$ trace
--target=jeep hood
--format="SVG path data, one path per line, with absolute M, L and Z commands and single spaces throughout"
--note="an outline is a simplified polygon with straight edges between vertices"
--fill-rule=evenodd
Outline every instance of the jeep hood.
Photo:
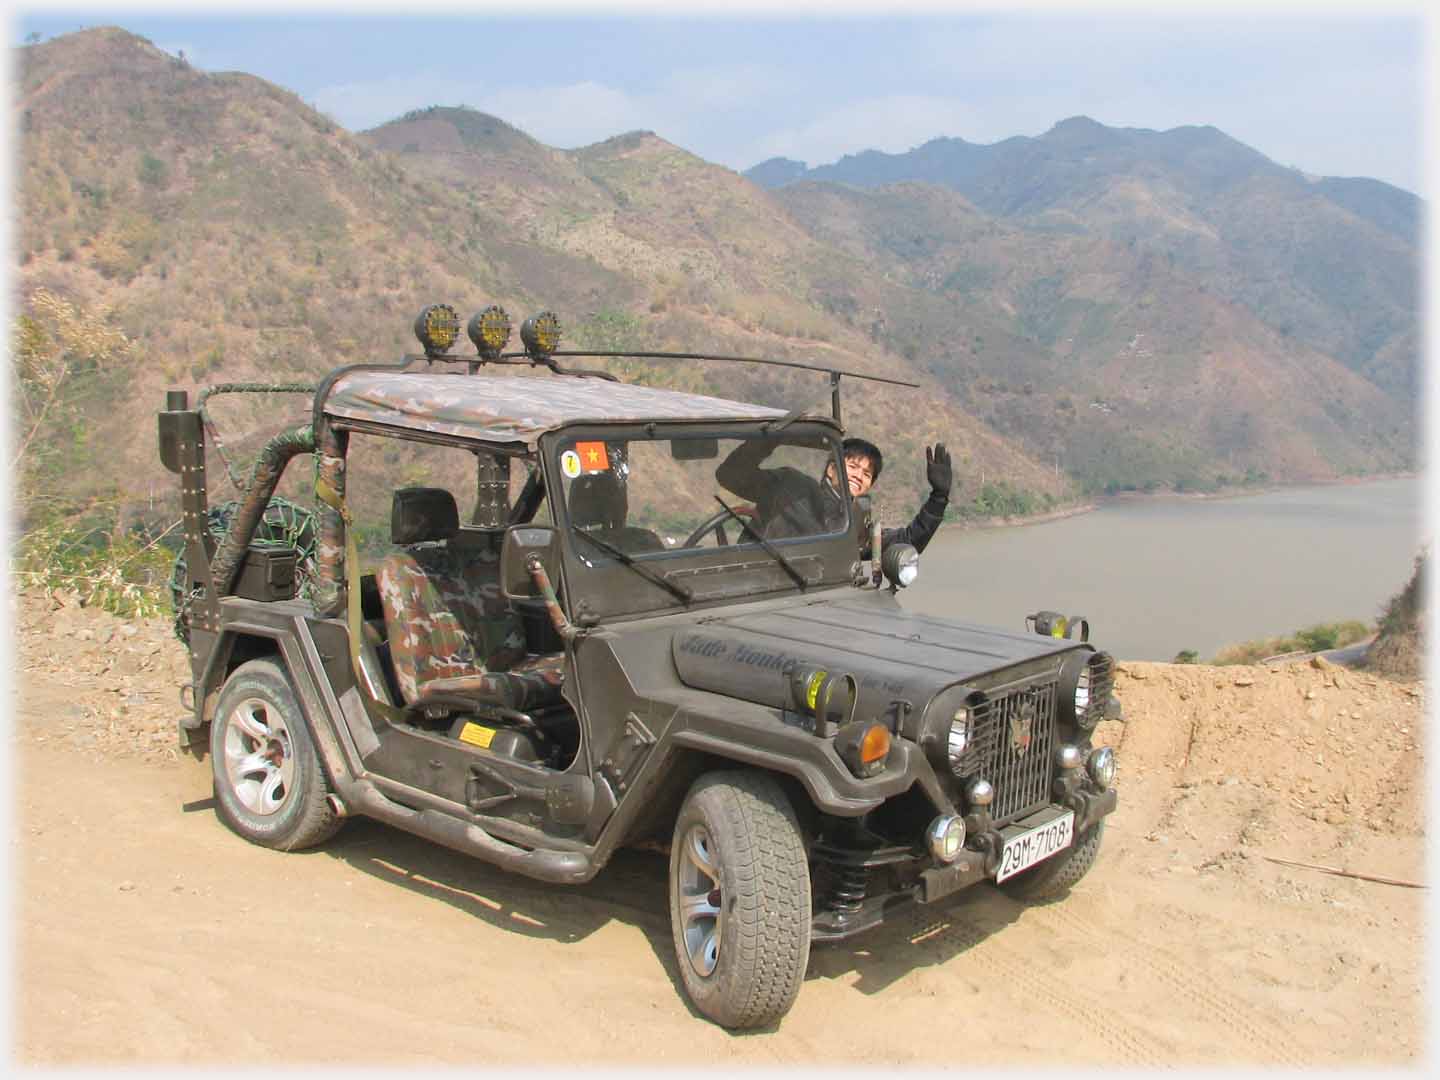
M 997 629 L 991 626 L 912 613 L 900 608 L 887 593 L 871 593 L 844 599 L 820 599 L 766 610 L 711 617 L 676 635 L 672 649 L 680 678 L 687 685 L 782 706 L 789 700 L 788 672 L 798 665 L 854 675 L 860 687 L 860 704 L 876 708 L 901 697 L 920 709 L 942 688 L 1008 667 L 1074 649 L 1078 643 Z

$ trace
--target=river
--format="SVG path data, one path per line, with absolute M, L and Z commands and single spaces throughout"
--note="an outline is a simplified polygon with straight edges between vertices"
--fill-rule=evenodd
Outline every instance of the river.
M 1159 498 L 1108 501 L 1092 512 L 1034 525 L 986 529 L 941 528 L 922 558 L 919 580 L 901 596 L 907 609 L 1024 630 L 1024 616 L 1043 608 L 1087 617 L 1093 642 L 1122 659 L 1170 661 L 1181 650 L 1194 649 L 1206 660 L 1228 644 L 1289 633 L 1314 623 L 1353 619 L 1374 623 L 1384 603 L 1408 582 L 1428 525 L 1423 514 L 1423 481 L 1408 478 L 1279 490 L 1229 498 Z

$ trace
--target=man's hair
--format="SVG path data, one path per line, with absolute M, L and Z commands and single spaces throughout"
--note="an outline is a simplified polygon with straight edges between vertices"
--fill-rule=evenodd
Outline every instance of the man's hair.
M 859 454 L 868 458 L 871 466 L 872 474 L 872 481 L 878 481 L 883 467 L 883 456 L 878 446 L 867 440 L 857 437 L 850 437 L 843 440 L 842 445 L 842 457 L 851 454 Z

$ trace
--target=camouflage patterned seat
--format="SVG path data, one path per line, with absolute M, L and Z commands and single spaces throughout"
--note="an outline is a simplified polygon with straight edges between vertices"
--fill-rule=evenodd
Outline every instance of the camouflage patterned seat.
M 561 658 L 527 658 L 523 625 L 500 594 L 493 565 L 484 565 L 464 552 L 451 550 L 446 542 L 458 532 L 458 511 L 452 494 L 439 488 L 405 488 L 393 492 L 391 542 L 404 549 L 385 557 L 376 573 L 395 677 L 406 705 L 474 708 L 478 703 L 526 711 L 559 700 Z

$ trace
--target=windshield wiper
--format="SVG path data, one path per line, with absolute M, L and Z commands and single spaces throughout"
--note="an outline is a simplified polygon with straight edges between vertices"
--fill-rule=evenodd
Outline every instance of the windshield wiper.
M 719 495 L 715 493 L 714 498 L 727 513 L 733 519 L 740 525 L 743 533 L 747 533 L 757 541 L 769 555 L 773 557 L 791 578 L 802 592 L 807 588 L 807 581 L 790 560 L 779 551 L 733 508 L 722 499 Z
M 580 529 L 572 529 L 573 534 L 583 538 L 653 584 L 665 589 L 688 605 L 693 599 L 693 592 L 687 587 L 672 581 L 637 562 L 632 556 L 611 544 Z

